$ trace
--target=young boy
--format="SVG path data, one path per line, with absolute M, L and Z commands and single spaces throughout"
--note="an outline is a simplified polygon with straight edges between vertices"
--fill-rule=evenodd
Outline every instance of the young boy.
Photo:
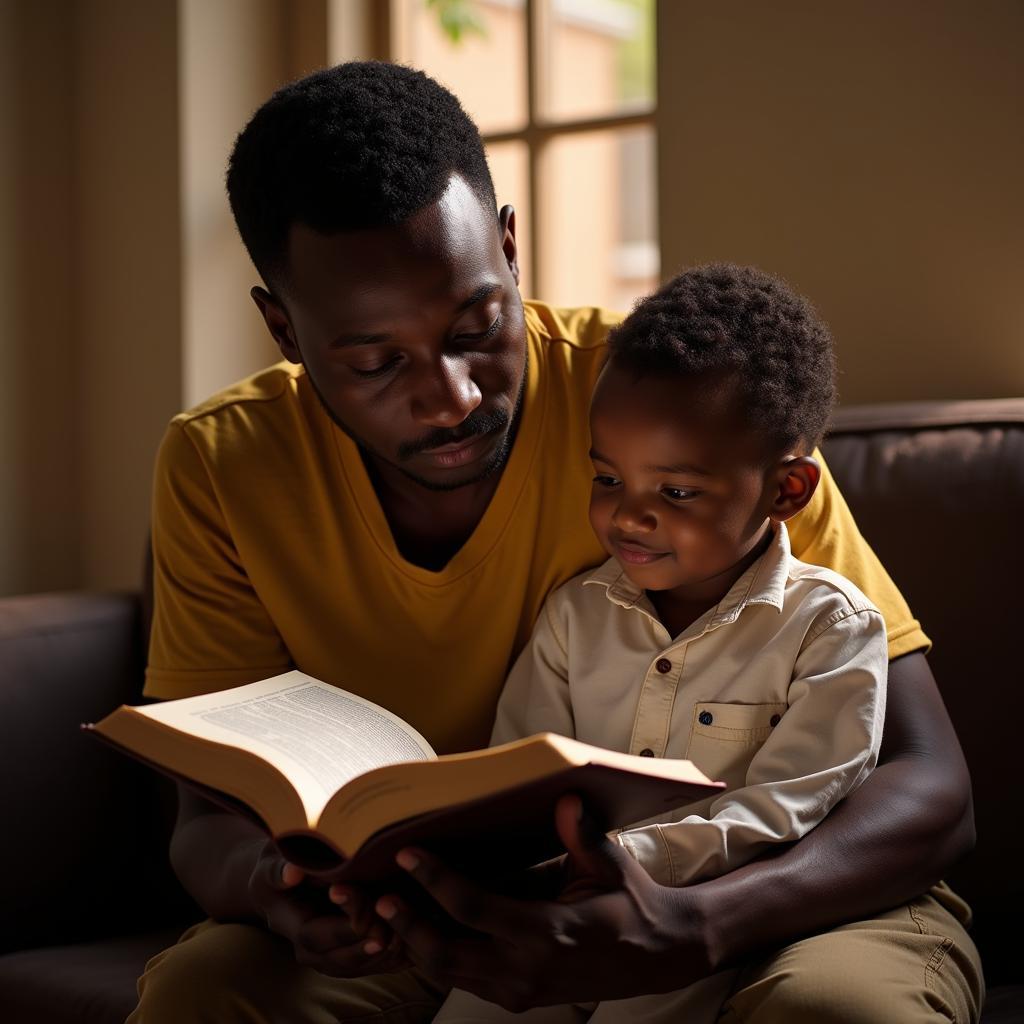
M 611 558 L 601 567 L 572 580 L 550 596 L 500 698 L 492 743 L 549 730 L 641 756 L 690 758 L 707 774 L 729 784 L 724 793 L 623 831 L 617 839 L 658 882 L 676 887 L 728 872 L 775 844 L 793 841 L 812 828 L 872 771 L 881 741 L 887 667 L 886 635 L 882 615 L 853 584 L 830 570 L 802 563 L 791 557 L 785 522 L 806 507 L 822 473 L 812 454 L 824 431 L 834 396 L 834 365 L 829 332 L 808 303 L 757 269 L 718 264 L 686 272 L 643 301 L 609 339 L 609 361 L 598 382 L 590 411 L 594 473 L 590 523 Z M 517 1015 L 456 990 L 442 1008 L 437 1021 L 713 1021 L 732 988 L 736 971 L 726 971 L 677 992 L 583 1006 L 548 1007 Z

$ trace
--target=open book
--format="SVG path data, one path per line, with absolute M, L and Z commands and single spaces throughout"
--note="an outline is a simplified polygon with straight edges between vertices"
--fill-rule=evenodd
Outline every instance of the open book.
M 334 878 L 368 881 L 394 873 L 394 854 L 406 844 L 430 848 L 465 871 L 484 864 L 491 871 L 534 864 L 560 852 L 552 811 L 559 796 L 577 791 L 607 829 L 621 827 L 705 797 L 720 788 L 687 761 L 645 758 L 609 751 L 549 733 L 482 750 L 438 757 L 418 731 L 379 705 L 296 671 L 262 681 L 206 695 L 139 707 L 122 706 L 95 725 L 84 727 L 126 752 L 198 790 L 205 797 L 256 819 L 275 840 L 284 856 L 311 872 Z

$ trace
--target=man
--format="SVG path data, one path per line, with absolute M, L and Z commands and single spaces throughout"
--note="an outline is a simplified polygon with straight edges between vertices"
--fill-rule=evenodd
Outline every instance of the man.
M 251 292 L 286 360 L 174 420 L 160 450 L 154 496 L 155 615 L 146 693 L 167 699 L 227 687 L 296 667 L 390 706 L 444 752 L 485 744 L 499 689 L 549 590 L 603 557 L 587 525 L 587 405 L 613 318 L 594 310 L 560 311 L 519 299 L 513 210 L 497 207 L 479 136 L 453 96 L 417 71 L 373 62 L 330 68 L 281 90 L 258 111 L 235 144 L 227 186 L 240 232 L 265 285 Z M 678 988 L 729 963 L 748 966 L 725 1010 L 752 1021 L 918 1019 L 976 1017 L 981 983 L 977 959 L 948 890 L 915 901 L 973 841 L 967 772 L 922 652 L 928 641 L 860 535 L 826 470 L 818 494 L 792 524 L 793 553 L 852 577 L 886 615 L 890 659 L 890 707 L 880 767 L 823 825 L 785 854 L 689 889 L 659 887 L 591 829 L 570 799 L 559 807 L 559 827 L 593 891 L 580 901 L 511 899 L 471 885 L 425 854 L 403 862 L 452 915 L 449 922 L 423 921 L 392 896 L 373 907 L 352 891 L 341 915 L 253 826 L 183 791 L 171 855 L 178 877 L 211 917 L 148 965 L 135 1020 L 429 1020 L 451 983 L 509 1007 L 604 1000 Z M 831 935 L 794 940 L 877 914 Z

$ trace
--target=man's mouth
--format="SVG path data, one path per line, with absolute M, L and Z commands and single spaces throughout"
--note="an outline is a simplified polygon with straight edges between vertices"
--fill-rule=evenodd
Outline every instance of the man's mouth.
M 493 443 L 495 431 L 474 436 L 458 442 L 446 444 L 438 447 L 427 449 L 421 453 L 425 458 L 439 468 L 453 468 L 465 465 L 474 461 L 482 455 Z

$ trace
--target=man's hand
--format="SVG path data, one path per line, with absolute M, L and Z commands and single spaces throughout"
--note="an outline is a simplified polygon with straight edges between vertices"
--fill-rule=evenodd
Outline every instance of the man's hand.
M 263 847 L 249 881 L 249 894 L 253 904 L 263 916 L 269 929 L 292 943 L 297 962 L 325 974 L 337 977 L 352 977 L 396 971 L 409 966 L 397 939 L 388 927 L 374 918 L 368 901 L 355 888 L 347 887 L 344 892 L 333 893 L 337 903 L 328 900 L 326 889 L 308 882 L 300 869 L 281 857 L 273 843 L 267 841 Z
M 627 853 L 590 825 L 577 796 L 563 797 L 556 810 L 556 825 L 568 852 L 563 888 L 557 899 L 524 901 L 492 893 L 447 869 L 439 860 L 420 850 L 402 850 L 397 862 L 431 895 L 452 920 L 449 926 L 428 922 L 397 895 L 389 894 L 376 901 L 376 909 L 400 937 L 410 959 L 432 976 L 517 1012 L 534 1006 L 617 998 L 676 989 L 713 971 L 696 908 L 687 902 L 687 889 L 672 889 L 656 884 Z

